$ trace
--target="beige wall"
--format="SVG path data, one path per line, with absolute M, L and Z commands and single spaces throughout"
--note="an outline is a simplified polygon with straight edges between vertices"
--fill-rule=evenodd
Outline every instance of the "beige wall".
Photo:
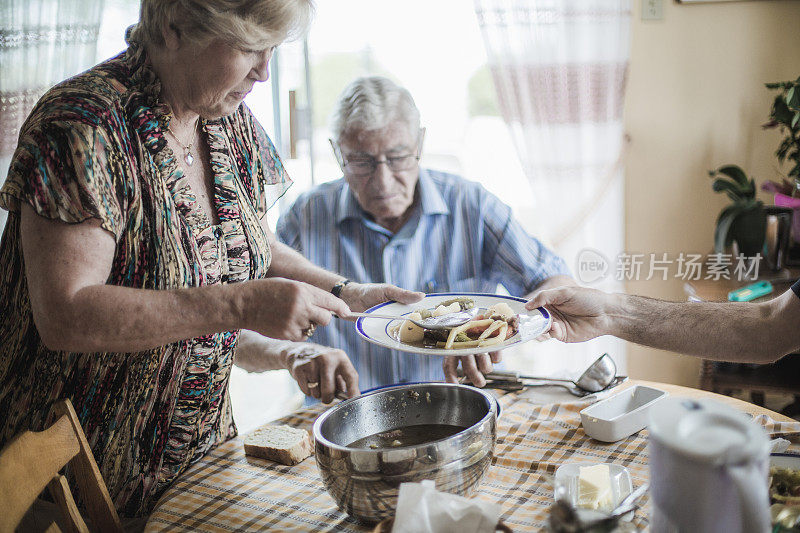
M 780 138 L 778 132 L 761 130 L 770 108 L 773 94 L 764 87 L 764 82 L 793 79 L 800 75 L 800 0 L 758 0 L 689 5 L 664 0 L 663 21 L 641 21 L 641 0 L 632 0 L 633 10 L 631 64 L 625 112 L 626 129 L 631 139 L 626 165 L 626 250 L 630 253 L 669 253 L 671 258 L 681 252 L 707 253 L 712 249 L 714 222 L 726 199 L 711 191 L 707 170 L 728 163 L 739 164 L 759 182 L 776 176 L 777 162 L 773 154 Z M 631 345 L 629 352 L 630 376 L 693 386 L 698 384 L 699 361 L 693 358 Z M 628 292 L 676 300 L 685 300 L 681 280 L 628 282 Z

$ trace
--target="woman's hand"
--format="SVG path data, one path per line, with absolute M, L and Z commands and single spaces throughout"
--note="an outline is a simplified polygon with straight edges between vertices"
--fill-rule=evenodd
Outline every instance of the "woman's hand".
M 305 283 L 281 278 L 271 278 L 251 281 L 242 287 L 244 304 L 243 313 L 244 327 L 273 338 L 300 341 L 307 339 L 310 326 L 326 326 L 331 320 L 332 314 L 348 317 L 350 310 L 345 303 L 328 292 Z
M 414 303 L 422 299 L 425 295 L 424 293 L 403 289 L 394 285 L 383 283 L 359 283 L 351 282 L 344 287 L 341 293 L 341 298 L 345 301 L 352 311 L 360 312 L 380 303 L 388 301 L 396 301 L 405 304 L 409 304 Z
M 460 362 L 464 374 L 471 383 L 478 387 L 482 387 L 486 385 L 486 380 L 484 375 L 493 371 L 493 363 L 499 363 L 502 359 L 502 353 L 499 351 L 488 354 L 462 356 L 447 356 L 443 362 L 443 368 L 445 375 L 446 381 L 452 383 L 458 383 L 458 377 L 457 370 Z
M 353 397 L 359 394 L 358 381 L 358 374 L 344 351 L 310 343 L 304 343 L 289 351 L 287 358 L 286 366 L 304 394 L 311 396 L 327 404 L 335 398 L 337 392 L 342 392 L 348 397 Z

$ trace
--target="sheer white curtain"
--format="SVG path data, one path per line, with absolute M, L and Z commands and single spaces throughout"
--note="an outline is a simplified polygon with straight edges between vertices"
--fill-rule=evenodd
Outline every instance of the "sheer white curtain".
M 46 90 L 57 82 L 82 71 L 94 64 L 96 46 L 104 0 L 0 0 L 0 184 L 4 183 L 10 160 L 17 143 L 19 129 L 33 106 Z M 7 212 L 0 209 L 0 233 L 5 225 Z
M 487 52 L 501 112 L 511 132 L 519 158 L 534 195 L 534 227 L 568 262 L 578 278 L 582 277 L 577 262 L 582 250 L 590 247 L 609 260 L 606 278 L 592 281 L 592 285 L 607 290 L 621 290 L 621 284 L 615 280 L 614 261 L 623 248 L 623 188 L 621 159 L 624 148 L 622 113 L 630 43 L 630 0 L 475 0 L 475 7 Z M 604 338 L 581 345 L 567 346 L 550 341 L 534 348 L 536 369 L 551 372 L 582 369 L 603 351 L 609 351 L 624 371 L 624 342 Z

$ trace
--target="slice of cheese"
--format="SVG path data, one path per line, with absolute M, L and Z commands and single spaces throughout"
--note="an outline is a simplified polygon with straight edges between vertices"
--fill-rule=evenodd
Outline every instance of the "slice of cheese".
M 610 474 L 608 465 L 602 464 L 589 467 L 580 467 L 578 481 L 578 506 L 589 509 L 610 509 L 612 506 L 612 492 L 610 480 Z

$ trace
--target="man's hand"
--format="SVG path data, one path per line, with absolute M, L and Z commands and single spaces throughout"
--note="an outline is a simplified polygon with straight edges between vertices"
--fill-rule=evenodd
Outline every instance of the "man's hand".
M 502 355 L 500 351 L 486 354 L 463 356 L 449 356 L 444 359 L 443 365 L 446 381 L 452 383 L 458 383 L 458 377 L 457 370 L 460 362 L 464 374 L 471 383 L 478 387 L 482 387 L 486 385 L 486 380 L 484 375 L 493 371 L 493 363 L 499 363 L 502 359 Z
M 366 283 L 362 284 L 353 282 L 346 285 L 341 292 L 341 297 L 353 312 L 360 312 L 380 303 L 388 301 L 396 301 L 405 304 L 415 303 L 425 297 L 424 293 L 403 289 L 393 285 L 384 283 Z
M 598 290 L 574 286 L 539 291 L 525 306 L 530 311 L 538 307 L 546 307 L 553 317 L 551 329 L 544 334 L 545 338 L 555 338 L 563 342 L 581 342 L 610 333 L 610 323 L 612 318 L 609 313 L 614 295 L 602 292 Z
M 286 366 L 304 394 L 311 396 L 327 404 L 334 399 L 337 391 L 341 391 L 348 397 L 353 397 L 359 395 L 358 380 L 358 375 L 351 362 L 344 351 L 310 343 L 302 343 L 288 351 L 286 362 Z

